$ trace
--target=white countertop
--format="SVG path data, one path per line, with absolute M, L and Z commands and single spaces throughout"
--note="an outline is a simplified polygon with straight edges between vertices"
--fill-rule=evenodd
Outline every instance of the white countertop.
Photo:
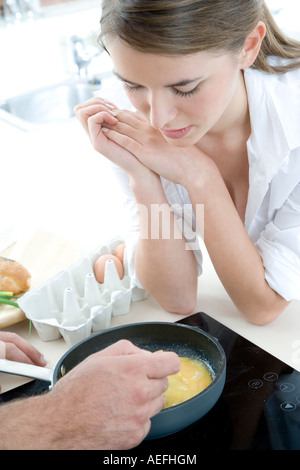
M 249 324 L 239 313 L 228 296 L 220 282 L 205 252 L 204 253 L 204 273 L 199 279 L 197 307 L 194 312 L 202 311 L 289 365 L 300 372 L 300 335 L 299 320 L 300 302 L 293 302 L 280 317 L 270 324 L 265 326 L 257 326 Z M 67 241 L 63 241 L 63 251 L 61 237 L 43 232 L 37 232 L 24 243 L 18 242 L 11 252 L 12 257 L 27 261 L 26 265 L 33 271 L 33 288 L 38 284 L 37 279 L 43 281 L 55 274 L 64 266 L 68 267 L 72 262 L 78 260 L 79 250 Z M 165 312 L 151 296 L 145 300 L 132 303 L 129 313 L 111 318 L 111 327 L 129 323 L 151 321 L 166 321 L 175 322 L 184 316 Z M 54 368 L 58 360 L 68 348 L 63 339 L 46 342 L 42 342 L 33 328 L 29 339 L 29 321 L 25 320 L 4 329 L 20 334 L 34 345 L 44 354 L 50 368 Z M 28 381 L 28 379 L 0 373 L 0 382 L 2 386 L 2 392 L 6 391 Z M 31 257 L 31 261 L 26 258 L 27 246 L 31 253 L 34 246 L 36 249 L 36 258 Z M 51 259 L 56 259 L 54 252 L 65 253 L 58 258 L 58 262 L 51 265 Z M 48 244 L 49 254 L 44 254 Z M 42 272 L 44 259 L 45 272 Z
M 5 176 L 2 180 L 0 188 L 0 200 L 6 202 L 1 204 L 1 224 L 0 233 L 5 229 L 5 224 L 14 226 L 17 239 L 22 239 L 36 229 L 41 229 L 62 235 L 86 252 L 117 233 L 122 222 L 122 212 L 119 205 L 120 193 L 110 174 L 109 167 L 106 160 L 93 150 L 88 138 L 79 123 L 76 119 L 57 125 L 43 125 L 29 132 L 22 131 L 0 120 L 0 167 Z
M 0 250 L 5 248 L 4 240 L 18 241 L 17 246 L 21 244 L 39 230 L 43 233 L 50 233 L 49 244 L 59 236 L 66 240 L 67 249 L 59 262 L 43 273 L 43 260 L 50 246 L 44 241 L 36 245 L 35 259 L 32 261 L 35 272 L 50 276 L 77 259 L 101 244 L 121 233 L 122 225 L 122 212 L 120 204 L 120 193 L 109 173 L 108 165 L 104 159 L 94 151 L 77 120 L 58 125 L 46 125 L 28 132 L 24 132 L 0 120 L 0 160 L 2 177 L 0 186 L 1 218 L 0 237 L 4 233 Z M 204 253 L 204 273 L 199 279 L 197 307 L 195 311 L 202 311 L 214 318 L 291 366 L 300 371 L 300 302 L 292 302 L 283 314 L 271 324 L 262 327 L 249 324 L 239 313 L 228 296 L 220 282 L 206 253 Z M 132 304 L 128 315 L 113 318 L 111 326 L 140 321 L 175 321 L 183 317 L 163 311 L 151 297 L 146 300 Z M 46 357 L 49 367 L 53 368 L 58 360 L 67 348 L 63 339 L 46 343 L 41 341 L 33 329 L 30 340 Z M 27 379 L 0 374 L 0 381 L 3 392 L 29 379 Z M 23 321 L 7 328 L 28 338 L 28 321 Z

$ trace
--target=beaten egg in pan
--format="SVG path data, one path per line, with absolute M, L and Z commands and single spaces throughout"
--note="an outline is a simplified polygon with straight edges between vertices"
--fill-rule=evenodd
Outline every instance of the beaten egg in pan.
M 212 383 L 213 379 L 212 373 L 209 368 L 205 363 L 205 362 L 198 359 L 194 359 L 185 357 L 180 357 L 181 364 L 181 368 L 179 372 L 168 377 L 169 387 L 164 393 L 165 403 L 164 408 L 168 408 L 188 400 L 202 391 Z

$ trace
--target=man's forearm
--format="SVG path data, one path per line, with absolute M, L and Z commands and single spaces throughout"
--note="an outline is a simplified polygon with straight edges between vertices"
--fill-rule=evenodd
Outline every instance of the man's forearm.
M 66 448 L 66 444 L 60 431 L 59 422 L 61 417 L 56 415 L 55 404 L 50 394 L 17 400 L 0 406 L 0 420 L 1 424 L 0 431 L 0 448 L 3 450 L 50 450 Z

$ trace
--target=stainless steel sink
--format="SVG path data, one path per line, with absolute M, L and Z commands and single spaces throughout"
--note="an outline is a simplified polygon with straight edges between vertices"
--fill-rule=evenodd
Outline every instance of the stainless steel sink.
M 74 117 L 74 106 L 87 100 L 94 96 L 94 92 L 100 89 L 101 85 L 101 80 L 97 79 L 96 80 L 78 79 L 80 80 L 64 82 L 41 89 L 36 90 L 29 93 L 10 98 L 0 103 L 0 117 L 5 120 L 5 115 L 8 119 L 6 120 L 17 125 L 23 122 L 34 124 L 45 124 L 68 120 Z

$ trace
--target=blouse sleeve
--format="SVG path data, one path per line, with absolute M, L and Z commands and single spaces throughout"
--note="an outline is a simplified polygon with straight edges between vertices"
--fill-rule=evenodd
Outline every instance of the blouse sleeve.
M 120 168 L 112 162 L 108 162 L 110 167 L 110 171 L 112 178 L 116 181 L 116 185 L 118 189 L 118 195 L 120 198 L 120 207 L 122 216 L 120 222 L 120 234 L 124 240 L 126 247 L 126 256 L 128 271 L 132 284 L 141 288 L 143 287 L 138 280 L 136 275 L 134 263 L 134 256 L 139 237 L 139 223 L 137 209 L 135 200 L 130 188 L 128 175 Z
M 139 216 L 135 199 L 130 188 L 128 175 L 116 165 L 111 163 L 113 173 L 119 185 L 122 196 L 123 220 L 123 233 L 126 246 L 126 255 L 128 266 L 128 273 L 133 284 L 141 288 L 143 288 L 136 274 L 134 259 L 137 245 L 140 236 L 139 225 Z M 175 219 L 187 243 L 186 248 L 192 250 L 196 259 L 198 270 L 198 275 L 202 274 L 202 253 L 196 229 L 196 225 L 195 215 L 191 212 L 191 204 L 188 203 L 187 194 L 181 194 L 184 188 L 179 188 L 173 183 L 163 180 L 163 187 L 169 204 L 174 214 Z
M 257 242 L 256 245 L 264 264 L 266 280 L 270 286 L 284 298 L 289 301 L 294 300 L 300 300 L 300 184 L 299 182 L 284 204 L 277 212 L 273 220 L 265 228 Z

